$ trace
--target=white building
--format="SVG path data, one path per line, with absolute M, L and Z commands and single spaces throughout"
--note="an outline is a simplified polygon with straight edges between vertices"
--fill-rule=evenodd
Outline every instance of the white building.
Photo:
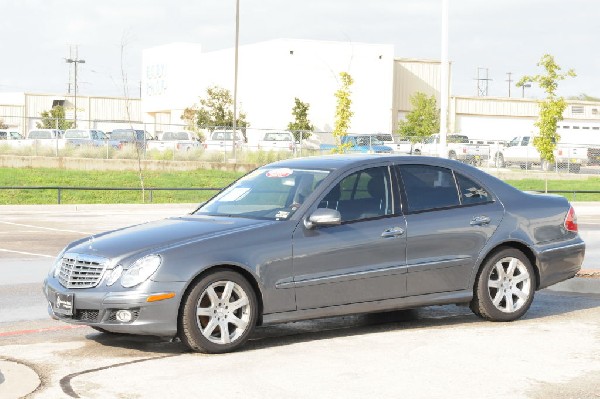
M 285 39 L 278 39 L 239 47 L 238 94 L 238 109 L 246 113 L 252 129 L 285 129 L 293 119 L 291 112 L 296 97 L 310 105 L 309 116 L 317 131 L 330 132 L 334 125 L 336 101 L 334 94 L 340 87 L 339 73 L 348 72 L 355 81 L 351 88 L 352 109 L 351 132 L 395 132 L 399 121 L 411 110 L 410 97 L 418 91 L 435 96 L 440 104 L 440 61 L 395 58 L 393 45 Z M 97 128 L 109 131 L 124 124 L 146 129 L 152 133 L 183 128 L 181 117 L 184 109 L 198 104 L 209 86 L 219 86 L 233 93 L 234 77 L 234 48 L 203 53 L 200 43 L 175 43 L 146 49 L 142 56 L 142 99 L 77 96 L 77 117 L 79 127 Z M 509 140 L 514 136 L 530 134 L 538 130 L 534 125 L 539 113 L 538 103 L 535 99 L 450 96 L 448 133 L 460 133 L 479 140 Z M 24 133 L 39 121 L 41 112 L 51 109 L 53 105 L 64 105 L 70 120 L 74 115 L 74 95 L 15 93 L 0 93 L 0 120 Z M 600 102 L 570 101 L 558 129 L 566 142 L 600 144 Z
M 238 106 L 246 115 L 251 127 L 258 129 L 285 129 L 293 120 L 292 111 L 295 97 L 310 105 L 309 116 L 317 131 L 332 131 L 334 122 L 336 102 L 334 94 L 340 87 L 339 73 L 348 72 L 355 82 L 350 88 L 354 115 L 351 121 L 351 131 L 390 131 L 392 127 L 392 110 L 394 57 L 392 45 L 328 42 L 304 40 L 279 39 L 239 47 L 238 90 Z M 180 124 L 183 109 L 199 103 L 199 97 L 205 97 L 207 87 L 218 86 L 233 91 L 234 75 L 234 49 L 202 53 L 199 44 L 176 43 L 147 49 L 143 53 L 142 110 L 146 117 L 145 122 L 160 124 Z

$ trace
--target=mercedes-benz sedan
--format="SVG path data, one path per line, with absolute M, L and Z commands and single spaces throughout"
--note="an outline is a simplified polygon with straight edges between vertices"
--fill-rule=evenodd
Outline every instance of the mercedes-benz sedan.
M 44 284 L 50 315 L 65 322 L 88 325 L 104 332 L 178 337 L 193 350 L 212 353 L 232 351 L 244 343 L 257 325 L 355 313 L 376 312 L 438 304 L 469 304 L 474 313 L 490 321 L 512 321 L 522 316 L 532 304 L 535 291 L 575 276 L 582 263 L 586 246 L 578 234 L 575 211 L 563 197 L 524 193 L 477 169 L 455 161 L 426 157 L 362 155 L 334 155 L 281 161 L 260 168 L 244 176 L 190 214 L 103 233 L 71 243 L 59 255 Z

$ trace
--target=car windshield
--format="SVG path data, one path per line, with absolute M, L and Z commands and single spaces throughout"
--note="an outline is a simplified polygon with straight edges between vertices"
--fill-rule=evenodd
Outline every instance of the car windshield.
M 69 139 L 81 138 L 85 138 L 89 137 L 89 136 L 86 131 L 82 130 L 69 129 L 65 131 L 65 133 L 64 138 Z
M 272 220 L 285 220 L 290 218 L 316 187 L 330 172 L 325 170 L 315 170 L 280 168 L 261 168 L 243 177 L 198 209 L 195 213 L 199 215 L 238 217 Z
M 144 136 L 142 131 L 132 130 L 115 129 L 111 134 L 111 139 L 120 140 L 144 140 Z

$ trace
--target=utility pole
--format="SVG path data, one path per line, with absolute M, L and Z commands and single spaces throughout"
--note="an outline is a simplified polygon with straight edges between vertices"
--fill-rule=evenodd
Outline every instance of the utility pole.
M 77 128 L 77 89 L 78 91 L 77 78 L 78 64 L 85 63 L 85 60 L 78 58 L 78 48 L 76 49 L 75 57 L 71 57 L 66 59 L 66 63 L 74 64 L 74 124 L 73 128 Z
M 232 137 L 233 159 L 236 160 L 236 149 L 237 127 L 237 91 L 238 69 L 238 58 L 239 36 L 239 0 L 236 0 L 236 20 L 235 43 L 234 70 L 234 81 L 233 104 L 233 132 Z
M 493 80 L 489 78 L 489 70 L 488 68 L 478 67 L 477 70 L 477 96 L 488 96 L 489 81 Z M 483 77 L 482 71 L 485 71 L 485 77 Z
M 506 80 L 508 83 L 508 96 L 510 99 L 511 95 L 511 85 L 513 81 L 511 77 L 512 76 L 512 72 L 508 72 L 507 75 L 508 75 L 508 79 Z

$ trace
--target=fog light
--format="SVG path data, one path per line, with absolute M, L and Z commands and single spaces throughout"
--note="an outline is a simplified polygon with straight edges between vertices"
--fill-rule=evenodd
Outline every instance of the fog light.
M 132 312 L 128 310 L 120 310 L 116 312 L 115 316 L 118 321 L 121 322 L 125 323 L 130 322 L 133 318 Z

